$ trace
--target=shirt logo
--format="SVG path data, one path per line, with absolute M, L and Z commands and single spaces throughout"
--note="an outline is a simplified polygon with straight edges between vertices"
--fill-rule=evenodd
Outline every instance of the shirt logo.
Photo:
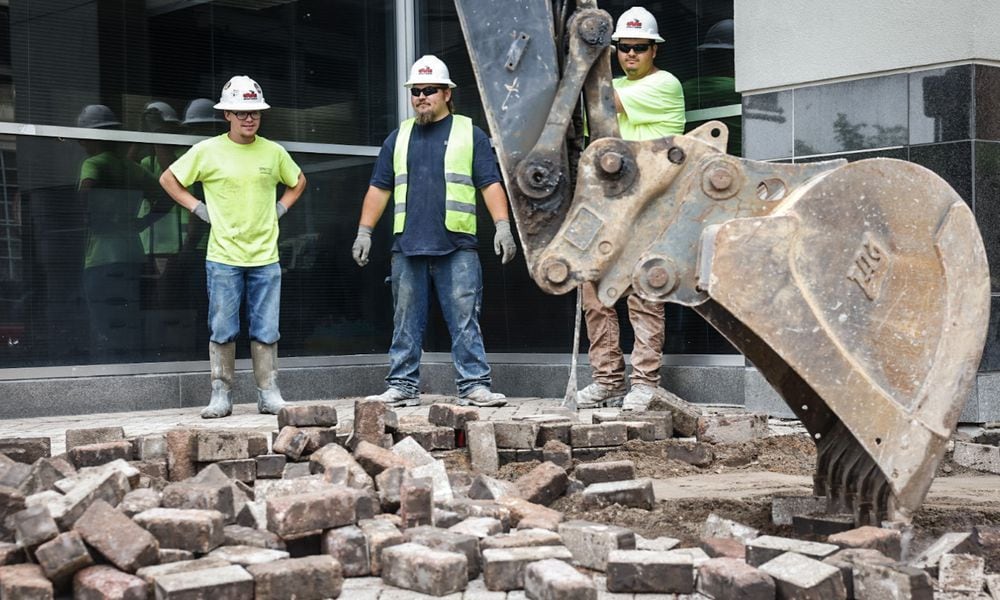
M 258 173 L 261 175 L 270 175 L 272 172 L 272 167 L 260 166 L 258 168 Z
M 642 27 L 642 23 L 639 19 L 635 19 L 626 23 L 626 27 L 632 29 L 641 29 Z

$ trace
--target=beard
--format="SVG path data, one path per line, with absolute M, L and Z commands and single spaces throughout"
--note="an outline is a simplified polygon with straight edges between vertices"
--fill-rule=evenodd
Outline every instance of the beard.
M 415 118 L 416 124 L 421 125 L 426 125 L 432 122 L 434 116 L 433 112 L 428 111 L 426 112 L 416 112 Z

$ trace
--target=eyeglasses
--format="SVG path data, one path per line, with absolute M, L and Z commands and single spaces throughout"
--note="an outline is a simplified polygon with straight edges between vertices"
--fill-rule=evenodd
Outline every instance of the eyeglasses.
M 249 116 L 253 120 L 259 120 L 261 117 L 261 111 L 253 111 L 249 112 L 245 111 L 236 111 L 231 113 L 240 121 L 246 120 Z
M 618 51 L 622 53 L 627 54 L 633 50 L 637 54 L 641 54 L 647 52 L 652 45 L 648 43 L 631 44 L 620 43 L 616 45 Z
M 413 97 L 418 97 L 422 94 L 426 97 L 432 96 L 438 93 L 443 88 L 431 86 L 426 87 L 422 88 L 411 87 L 410 92 Z

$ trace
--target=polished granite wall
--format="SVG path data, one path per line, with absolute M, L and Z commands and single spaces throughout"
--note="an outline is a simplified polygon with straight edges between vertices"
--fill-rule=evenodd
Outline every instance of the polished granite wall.
M 951 184 L 973 210 L 980 228 L 990 264 L 993 298 L 989 330 L 976 388 L 963 416 L 963 421 L 1000 420 L 1000 68 L 973 63 L 950 67 L 918 71 L 743 96 L 743 154 L 750 159 L 801 162 L 842 158 L 851 161 L 875 157 L 887 157 L 912 161 L 934 171 Z M 753 405 L 751 388 L 748 384 L 747 405 Z

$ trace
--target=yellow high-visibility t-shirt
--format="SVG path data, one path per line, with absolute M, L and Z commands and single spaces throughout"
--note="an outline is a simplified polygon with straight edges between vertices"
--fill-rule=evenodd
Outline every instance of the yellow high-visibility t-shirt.
M 613 80 L 613 84 L 625 112 L 617 114 L 621 136 L 623 140 L 640 141 L 682 134 L 685 123 L 685 106 L 682 84 L 668 72 L 660 70 L 637 80 L 629 80 L 625 77 L 620 77 Z
M 277 244 L 279 229 L 275 205 L 277 183 L 291 187 L 295 186 L 301 171 L 285 149 L 279 145 L 258 135 L 251 144 L 237 144 L 223 134 L 198 143 L 171 165 L 169 169 L 183 186 L 187 187 L 197 181 L 201 181 L 211 222 L 211 231 L 206 256 L 207 260 L 229 265 L 247 267 L 267 265 L 278 261 L 279 256 Z

